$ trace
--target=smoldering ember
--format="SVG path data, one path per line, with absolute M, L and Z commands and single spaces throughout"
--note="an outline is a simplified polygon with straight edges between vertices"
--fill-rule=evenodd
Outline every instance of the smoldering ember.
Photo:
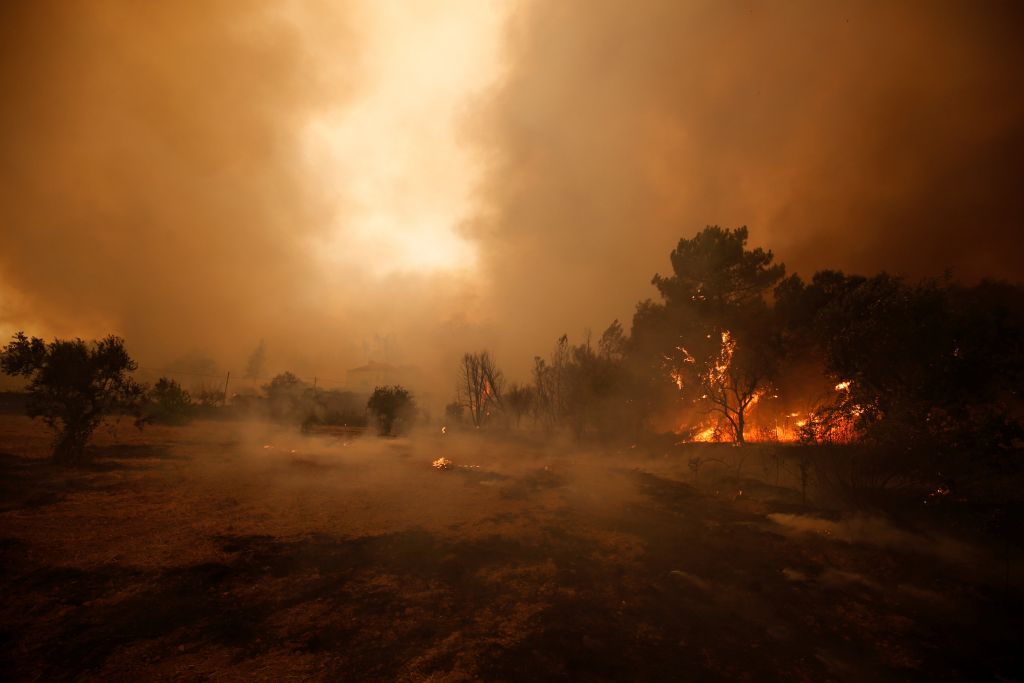
M 0 644 L 3 681 L 1024 681 L 1024 160 L 1024 9 L 1020 3 L 714 0 L 338 0 L 137 3 L 127 0 L 11 0 L 0 4 Z

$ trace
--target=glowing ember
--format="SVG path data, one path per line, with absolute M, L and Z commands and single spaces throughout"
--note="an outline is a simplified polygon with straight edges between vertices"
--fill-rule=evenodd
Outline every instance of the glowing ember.
M 454 465 L 454 463 L 446 458 L 442 457 L 432 462 L 432 467 L 440 470 L 444 470 L 451 469 Z
M 676 385 L 678 390 L 682 390 L 684 385 L 684 379 L 682 373 L 673 369 L 670 373 L 670 377 Z

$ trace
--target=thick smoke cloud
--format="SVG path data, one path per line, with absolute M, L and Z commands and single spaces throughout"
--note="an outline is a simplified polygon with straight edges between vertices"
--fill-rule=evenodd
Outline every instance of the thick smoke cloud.
M 1024 58 L 1019 7 L 1010 3 L 864 2 L 790 2 L 782 3 L 652 0 L 625 2 L 535 2 L 521 9 L 509 30 L 509 78 L 480 127 L 481 137 L 499 152 L 486 192 L 494 219 L 480 231 L 496 281 L 496 304 L 500 317 L 519 316 L 536 324 L 510 328 L 520 332 L 511 346 L 534 346 L 564 331 L 577 336 L 586 325 L 599 329 L 614 316 L 628 318 L 637 299 L 654 295 L 650 277 L 669 268 L 667 255 L 678 239 L 711 224 L 750 226 L 752 242 L 772 248 L 780 260 L 804 275 L 825 267 L 868 272 L 886 269 L 911 276 L 940 275 L 948 268 L 965 280 L 987 275 L 1019 280 L 1024 259 L 1020 238 L 1024 219 Z
M 636 301 L 653 294 L 649 278 L 668 267 L 667 255 L 677 240 L 710 223 L 750 226 L 753 241 L 772 248 L 791 268 L 807 274 L 820 267 L 939 275 L 948 267 L 959 277 L 1021 277 L 1023 200 L 1017 186 L 1024 175 L 1024 91 L 1019 13 L 1011 3 L 855 2 L 728 3 L 704 1 L 512 1 L 499 84 L 465 102 L 465 138 L 488 163 L 477 194 L 478 212 L 463 231 L 478 254 L 476 271 L 380 273 L 379 255 L 354 238 L 352 252 L 321 259 L 324 244 L 346 247 L 344 192 L 355 179 L 319 166 L 305 132 L 328 111 L 343 111 L 368 88 L 364 46 L 372 27 L 364 1 L 145 3 L 99 0 L 87 2 L 11 2 L 0 4 L 0 82 L 6 102 L 0 113 L 0 332 L 93 336 L 113 331 L 146 363 L 160 364 L 192 351 L 239 372 L 261 338 L 268 349 L 267 373 L 285 369 L 336 376 L 367 359 L 363 341 L 385 336 L 397 362 L 418 364 L 434 377 L 437 395 L 448 394 L 457 353 L 488 346 L 515 378 L 563 332 L 599 331 L 615 317 L 628 321 Z
M 368 85 L 362 63 L 364 5 L 354 2 L 197 2 L 147 3 L 93 0 L 86 2 L 11 2 L 0 7 L 0 83 L 6 103 L 0 110 L 0 226 L 0 329 L 6 338 L 15 328 L 47 336 L 121 334 L 142 364 L 208 371 L 239 370 L 262 338 L 268 350 L 267 374 L 289 369 L 325 380 L 344 380 L 345 369 L 364 362 L 376 338 L 390 338 L 389 351 L 399 362 L 437 363 L 436 354 L 421 353 L 424 340 L 442 349 L 475 305 L 456 275 L 396 273 L 381 281 L 372 275 L 381 253 L 347 253 L 327 259 L 324 244 L 346 245 L 343 189 L 353 181 L 321 166 L 318 151 L 309 149 L 309 127 L 330 112 L 343 111 Z
M 233 351 L 230 337 L 257 339 L 265 327 L 290 328 L 315 294 L 302 288 L 309 281 L 300 248 L 318 219 L 317 197 L 303 184 L 294 133 L 309 110 L 345 96 L 345 70 L 328 74 L 315 62 L 315 44 L 296 26 L 273 15 L 273 3 L 130 3 L 126 2 L 5 2 L 0 23 L 5 54 L 0 79 L 7 103 L 0 113 L 3 159 L 0 206 L 4 235 L 0 274 L 7 289 L 19 295 L 4 300 L 4 318 L 59 334 L 85 334 L 116 330 L 147 350 L 170 353 L 191 335 L 213 353 Z M 345 32 L 344 16 L 323 16 Z M 335 87 L 323 87 L 329 75 Z

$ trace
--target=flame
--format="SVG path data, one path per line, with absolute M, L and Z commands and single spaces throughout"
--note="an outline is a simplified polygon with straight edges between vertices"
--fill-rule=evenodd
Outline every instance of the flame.
M 706 427 L 692 437 L 691 441 L 698 442 L 702 442 L 707 443 L 721 440 L 719 431 L 717 425 L 713 425 Z
M 670 376 L 673 381 L 676 385 L 678 390 L 682 390 L 684 386 L 684 378 L 681 372 L 675 370 L 670 371 Z
M 851 386 L 852 382 L 851 380 L 844 380 L 835 385 L 835 391 L 840 392 L 849 391 Z

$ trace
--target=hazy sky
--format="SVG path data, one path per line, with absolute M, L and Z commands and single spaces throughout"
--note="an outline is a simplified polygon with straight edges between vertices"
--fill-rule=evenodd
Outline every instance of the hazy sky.
M 750 226 L 752 240 L 802 274 L 826 267 L 873 271 L 1022 279 L 1024 207 L 1024 53 L 1020 12 L 1012 2 L 786 2 L 534 0 L 133 2 L 128 0 L 15 0 L 0 4 L 0 332 L 93 336 L 117 331 L 145 365 L 157 366 L 203 356 L 238 372 L 261 339 L 266 340 L 268 373 L 287 369 L 332 378 L 372 357 L 420 365 L 442 385 L 457 353 L 487 345 L 516 376 L 561 333 L 599 332 L 616 316 L 628 322 L 637 299 L 652 296 L 651 276 L 665 271 L 674 242 L 710 224 Z

